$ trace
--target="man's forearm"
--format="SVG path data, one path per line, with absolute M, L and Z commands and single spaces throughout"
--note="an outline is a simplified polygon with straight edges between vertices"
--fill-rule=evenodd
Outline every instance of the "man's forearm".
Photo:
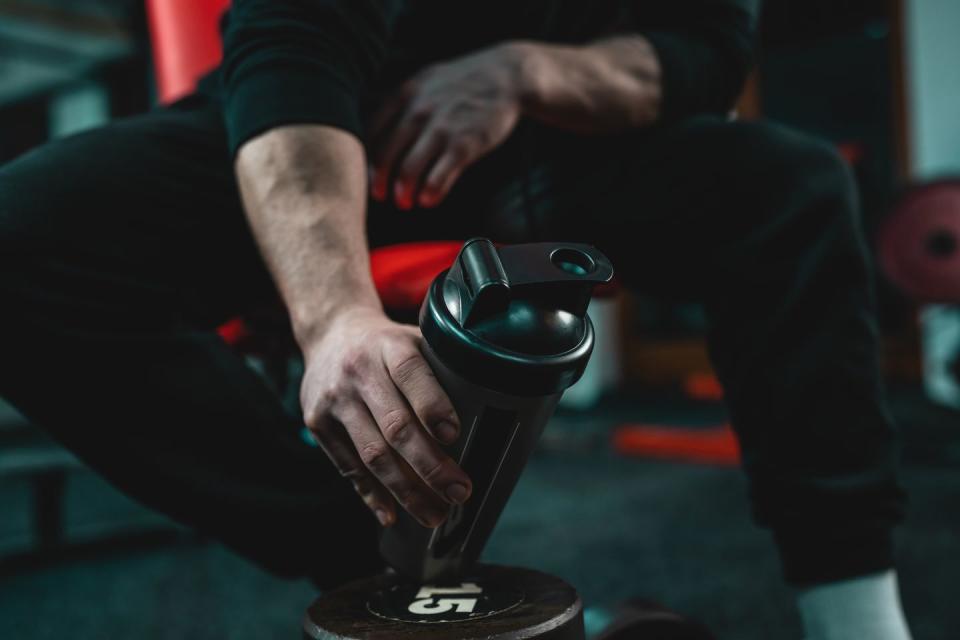
M 521 98 L 524 114 L 532 118 L 560 128 L 587 133 L 607 133 L 646 126 L 658 118 L 661 101 L 660 68 L 654 49 L 643 36 L 630 34 L 608 38 L 585 45 L 574 46 L 527 42 L 518 42 L 502 46 L 514 47 L 520 61 L 521 85 L 524 89 Z
M 255 238 L 289 311 L 295 335 L 304 350 L 343 308 L 365 307 L 380 310 L 380 303 L 370 277 L 367 243 L 365 235 L 366 175 L 365 155 L 361 144 L 353 135 L 331 127 L 311 124 L 276 128 L 246 143 L 237 154 L 236 171 L 245 208 Z

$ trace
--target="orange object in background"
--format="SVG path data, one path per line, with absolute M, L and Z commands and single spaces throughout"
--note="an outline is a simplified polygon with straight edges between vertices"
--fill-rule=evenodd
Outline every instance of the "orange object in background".
M 684 380 L 683 385 L 684 393 L 690 398 L 701 401 L 711 401 L 718 402 L 722 400 L 724 396 L 724 392 L 722 386 L 716 376 L 711 373 L 704 373 L 698 372 L 688 375 Z
M 851 166 L 857 167 L 865 155 L 865 151 L 863 145 L 858 142 L 845 142 L 837 145 L 836 149 L 840 156 Z
M 159 101 L 163 104 L 168 104 L 191 93 L 194 89 L 198 79 L 218 65 L 222 56 L 219 20 L 230 4 L 229 0 L 147 0 L 146 7 L 150 30 Z
M 736 436 L 728 424 L 715 427 L 680 427 L 660 425 L 625 425 L 615 429 L 613 435 L 613 445 L 616 452 L 625 455 L 693 463 L 726 466 L 735 466 L 740 464 L 740 449 Z

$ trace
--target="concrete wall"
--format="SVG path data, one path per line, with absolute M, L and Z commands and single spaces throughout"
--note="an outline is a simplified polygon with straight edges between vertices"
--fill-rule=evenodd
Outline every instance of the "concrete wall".
M 908 124 L 912 150 L 912 163 L 911 172 L 914 178 L 925 179 L 948 175 L 960 176 L 960 0 L 905 0 L 905 39 L 906 55 Z

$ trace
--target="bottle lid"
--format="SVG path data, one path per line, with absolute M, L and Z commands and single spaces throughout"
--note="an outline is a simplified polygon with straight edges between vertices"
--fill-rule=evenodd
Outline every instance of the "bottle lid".
M 579 379 L 593 349 L 594 331 L 586 312 L 595 285 L 610 281 L 613 274 L 612 266 L 604 255 L 590 245 L 571 243 L 537 243 L 497 247 L 487 238 L 475 238 L 465 243 L 453 265 L 433 281 L 420 311 L 420 327 L 426 341 L 442 362 L 467 380 L 506 394 L 524 396 L 549 395 L 563 391 Z

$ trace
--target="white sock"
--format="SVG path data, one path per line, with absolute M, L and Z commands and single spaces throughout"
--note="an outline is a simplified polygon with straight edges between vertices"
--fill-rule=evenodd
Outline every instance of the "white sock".
M 800 591 L 796 597 L 807 640 L 912 640 L 901 606 L 895 570 L 882 573 L 814 586 Z

